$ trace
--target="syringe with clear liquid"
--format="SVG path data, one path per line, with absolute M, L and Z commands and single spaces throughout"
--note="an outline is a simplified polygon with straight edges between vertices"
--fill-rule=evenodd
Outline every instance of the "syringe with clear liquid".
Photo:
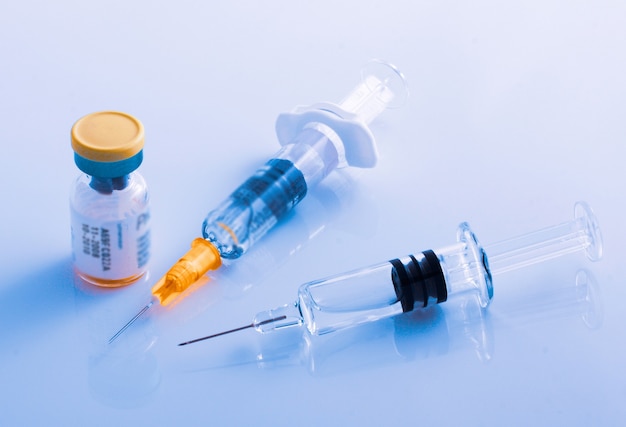
M 588 258 L 595 261 L 602 257 L 602 239 L 599 225 L 590 207 L 584 202 L 578 202 L 575 206 L 575 217 L 571 221 L 483 247 L 466 222 L 459 225 L 456 244 L 434 250 L 427 250 L 415 255 L 410 255 L 342 274 L 304 284 L 299 287 L 297 302 L 258 313 L 249 325 L 181 343 L 185 345 L 248 328 L 264 333 L 304 324 L 311 334 L 319 335 L 381 319 L 446 301 L 450 298 L 469 293 L 477 294 L 481 307 L 487 307 L 493 296 L 493 276 L 584 249 Z
M 276 132 L 282 147 L 269 161 L 240 186 L 223 202 L 205 218 L 202 228 L 202 236 L 193 240 L 191 249 L 152 287 L 152 299 L 109 340 L 110 344 L 133 323 L 157 302 L 164 306 L 169 304 L 207 272 L 220 268 L 223 259 L 237 259 L 273 227 L 306 196 L 307 192 L 337 168 L 349 166 L 364 168 L 374 167 L 378 158 L 375 140 L 367 125 L 387 108 L 402 104 L 408 93 L 404 77 L 393 65 L 380 61 L 371 61 L 362 71 L 362 81 L 340 104 L 320 103 L 305 107 L 298 107 L 292 112 L 279 115 L 276 124 Z

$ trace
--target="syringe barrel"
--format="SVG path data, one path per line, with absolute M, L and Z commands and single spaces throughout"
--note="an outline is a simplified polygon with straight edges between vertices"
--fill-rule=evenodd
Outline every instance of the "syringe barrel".
M 285 146 L 262 167 L 231 194 L 228 199 L 207 215 L 203 224 L 203 237 L 211 242 L 216 246 L 222 257 L 231 259 L 238 258 L 271 229 L 279 220 L 296 206 L 306 195 L 308 190 L 328 175 L 337 166 L 337 153 L 334 145 L 325 134 L 314 128 L 302 130 L 293 143 Z
M 290 161 L 276 158 L 268 162 L 240 186 L 223 202 L 214 210 L 209 213 L 205 219 L 202 227 L 203 237 L 216 247 L 222 258 L 237 258 L 242 254 L 257 240 L 265 234 L 276 224 L 278 220 L 294 207 L 306 195 L 307 189 L 306 182 L 302 174 Z
M 391 65 L 379 63 L 374 71 L 380 75 L 368 74 L 363 77 L 363 81 L 346 97 L 336 111 L 317 110 L 285 115 L 277 123 L 277 131 L 283 147 L 279 152 L 205 218 L 203 225 L 203 237 L 215 245 L 223 258 L 237 259 L 256 241 L 269 231 L 283 216 L 297 205 L 306 195 L 308 190 L 317 184 L 338 167 L 346 164 L 346 155 L 358 165 L 360 157 L 365 165 L 373 165 L 375 158 L 373 140 L 365 124 L 374 119 L 399 95 L 393 91 L 405 91 L 399 94 L 404 96 L 406 91 L 403 78 Z M 362 140 L 369 148 L 362 153 L 359 149 Z M 340 117 L 335 114 L 345 114 L 347 118 Z
M 439 259 L 433 251 L 426 251 L 419 254 L 408 256 L 302 285 L 298 293 L 298 304 L 309 333 L 320 335 L 364 323 L 380 319 L 445 301 L 447 297 L 447 290 Z

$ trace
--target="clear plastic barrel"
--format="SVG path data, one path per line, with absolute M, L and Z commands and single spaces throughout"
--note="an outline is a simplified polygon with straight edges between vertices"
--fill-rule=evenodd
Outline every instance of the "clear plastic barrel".
M 298 303 L 307 328 L 311 334 L 318 335 L 395 315 L 402 312 L 402 306 L 393 288 L 392 279 L 393 264 L 386 262 L 355 271 L 308 283 L 301 286 L 298 293 Z
M 363 81 L 335 108 L 330 104 L 319 104 L 314 111 L 295 115 L 305 121 L 309 116 L 311 121 L 302 125 L 290 141 L 250 178 L 238 188 L 216 209 L 208 214 L 203 225 L 203 237 L 215 245 L 223 258 L 237 258 L 266 233 L 288 212 L 296 206 L 306 195 L 308 190 L 317 184 L 335 169 L 344 165 L 346 153 L 354 157 L 359 157 L 359 147 L 355 146 L 360 138 L 373 144 L 368 138 L 369 131 L 365 126 L 389 106 L 395 98 L 406 97 L 406 89 L 403 77 L 392 65 L 377 62 L 369 65 L 372 74 L 363 75 Z M 349 116 L 345 120 L 339 115 Z M 357 141 L 349 139 L 354 136 Z

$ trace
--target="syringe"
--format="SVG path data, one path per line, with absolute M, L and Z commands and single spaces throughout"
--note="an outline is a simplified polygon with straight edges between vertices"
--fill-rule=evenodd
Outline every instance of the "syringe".
M 457 234 L 457 243 L 437 250 L 428 250 L 357 270 L 304 284 L 299 287 L 297 302 L 258 313 L 250 324 L 215 334 L 181 343 L 185 345 L 241 330 L 251 328 L 263 333 L 304 324 L 311 334 L 319 335 L 381 319 L 446 301 L 451 297 L 471 292 L 476 293 L 482 307 L 487 307 L 493 296 L 492 276 L 581 250 L 585 251 L 588 258 L 595 261 L 602 257 L 602 237 L 597 221 L 590 207 L 585 202 L 578 202 L 575 206 L 575 217 L 571 221 L 487 246 L 483 248 L 467 223 L 460 223 Z
M 335 169 L 348 166 L 367 168 L 375 166 L 378 156 L 374 138 L 367 125 L 388 107 L 401 104 L 407 96 L 407 87 L 403 76 L 393 65 L 380 61 L 371 61 L 362 71 L 362 82 L 338 105 L 331 103 L 320 103 L 305 107 L 298 107 L 292 112 L 279 115 L 276 124 L 276 132 L 282 148 L 261 168 L 238 188 L 223 202 L 205 218 L 202 228 L 202 238 L 194 239 L 191 249 L 152 287 L 152 299 L 110 339 L 111 343 L 157 302 L 165 306 L 171 303 L 184 291 L 210 270 L 217 270 L 221 265 L 223 259 L 235 259 L 241 256 L 250 246 L 264 235 L 306 196 L 307 192 Z

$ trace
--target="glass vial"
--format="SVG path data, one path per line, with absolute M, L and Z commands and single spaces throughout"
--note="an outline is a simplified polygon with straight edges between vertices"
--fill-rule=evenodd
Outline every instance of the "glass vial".
M 103 287 L 119 287 L 134 283 L 146 273 L 150 253 L 149 198 L 145 180 L 136 170 L 143 161 L 144 129 L 142 123 L 134 117 L 123 112 L 105 111 L 90 114 L 78 120 L 71 129 L 71 140 L 76 165 L 82 172 L 74 182 L 71 191 L 70 199 L 73 260 L 76 273 L 87 282 Z

